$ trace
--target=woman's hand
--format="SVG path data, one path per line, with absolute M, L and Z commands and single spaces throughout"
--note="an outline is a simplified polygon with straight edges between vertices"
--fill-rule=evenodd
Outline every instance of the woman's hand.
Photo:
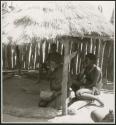
M 95 87 L 93 87 L 92 92 L 93 93 L 91 94 L 98 95 L 98 89 Z

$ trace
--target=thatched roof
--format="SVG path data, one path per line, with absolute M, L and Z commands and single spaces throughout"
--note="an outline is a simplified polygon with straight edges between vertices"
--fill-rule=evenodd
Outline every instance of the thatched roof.
M 39 2 L 38 0 L 38 4 L 34 4 L 25 6 L 25 8 L 15 10 L 5 15 L 4 21 L 2 23 L 2 31 L 4 31 L 5 36 L 12 38 L 12 41 L 18 41 L 22 42 L 27 41 L 27 42 L 34 37 L 42 39 L 45 38 L 49 39 L 50 38 L 55 38 L 58 36 L 67 36 L 82 37 L 90 35 L 101 36 L 106 36 L 110 37 L 114 34 L 113 29 L 113 27 L 98 10 L 84 1 L 82 2 L 76 2 L 78 1 L 72 2 L 67 2 L 69 1 L 61 2 L 56 1 L 52 2 L 48 1 Z

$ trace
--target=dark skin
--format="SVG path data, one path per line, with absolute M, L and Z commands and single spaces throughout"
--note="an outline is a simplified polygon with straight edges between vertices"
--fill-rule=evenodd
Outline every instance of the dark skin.
M 55 61 L 50 61 L 49 70 L 50 84 L 50 88 L 53 93 L 51 97 L 49 99 L 45 100 L 42 100 L 41 98 L 39 105 L 40 106 L 44 107 L 48 106 L 48 104 L 54 100 L 60 95 L 61 95 L 61 87 L 62 73 L 62 65 L 60 65 L 54 62 Z
M 81 88 L 76 91 L 75 92 L 77 98 L 88 100 L 95 100 L 99 102 L 101 106 L 104 106 L 103 102 L 94 95 L 94 93 L 96 89 L 97 81 L 100 75 L 100 72 L 96 70 L 96 72 L 95 72 L 93 80 L 91 84 L 90 85 L 86 85 L 86 79 L 85 81 L 81 81 L 83 82 L 79 84 L 80 87 Z M 92 60 L 87 57 L 85 59 L 85 66 L 86 70 L 91 70 L 97 65 L 95 65 L 93 60 Z

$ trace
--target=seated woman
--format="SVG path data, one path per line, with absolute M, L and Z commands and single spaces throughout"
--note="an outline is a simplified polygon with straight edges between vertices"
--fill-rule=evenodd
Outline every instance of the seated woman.
M 62 74 L 63 66 L 61 61 L 60 63 L 52 60 L 49 62 L 49 70 L 48 74 L 50 85 L 50 89 L 52 92 L 53 93 L 52 96 L 51 96 L 47 99 L 46 100 L 41 98 L 40 103 L 39 101 L 39 106 L 44 107 L 48 106 L 49 104 L 59 96 L 61 95 L 61 86 L 62 78 Z
M 76 79 L 75 79 L 73 84 L 71 86 L 72 89 L 75 93 L 76 98 L 81 99 L 91 100 L 95 100 L 99 102 L 101 106 L 104 106 L 103 102 L 94 95 L 98 95 L 100 94 L 100 90 L 102 86 L 102 73 L 99 67 L 95 65 L 96 61 L 96 56 L 94 54 L 90 53 L 88 53 L 85 57 L 85 67 L 82 73 L 81 72 L 81 76 L 80 73 Z

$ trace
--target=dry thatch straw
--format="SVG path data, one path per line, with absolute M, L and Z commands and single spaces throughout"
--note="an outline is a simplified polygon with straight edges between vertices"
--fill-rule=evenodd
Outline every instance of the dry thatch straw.
M 70 36 L 83 37 L 86 35 L 108 36 L 113 36 L 113 26 L 108 22 L 106 20 L 100 12 L 92 6 L 88 4 L 85 2 L 76 2 L 78 1 L 73 2 L 69 2 L 67 1 L 63 2 L 53 1 L 55 2 L 48 1 L 50 2 L 45 1 L 41 2 L 38 1 L 38 3 L 30 5 L 27 4 L 23 9 L 18 10 L 18 9 L 6 15 L 6 16 L 4 20 L 6 21 L 2 23 L 3 25 L 2 30 L 4 30 L 5 34 L 8 36 L 12 37 L 12 41 L 20 43 L 26 42 L 30 42 L 33 37 L 36 37 L 40 39 L 47 38 L 45 39 L 55 38 L 58 36 Z

